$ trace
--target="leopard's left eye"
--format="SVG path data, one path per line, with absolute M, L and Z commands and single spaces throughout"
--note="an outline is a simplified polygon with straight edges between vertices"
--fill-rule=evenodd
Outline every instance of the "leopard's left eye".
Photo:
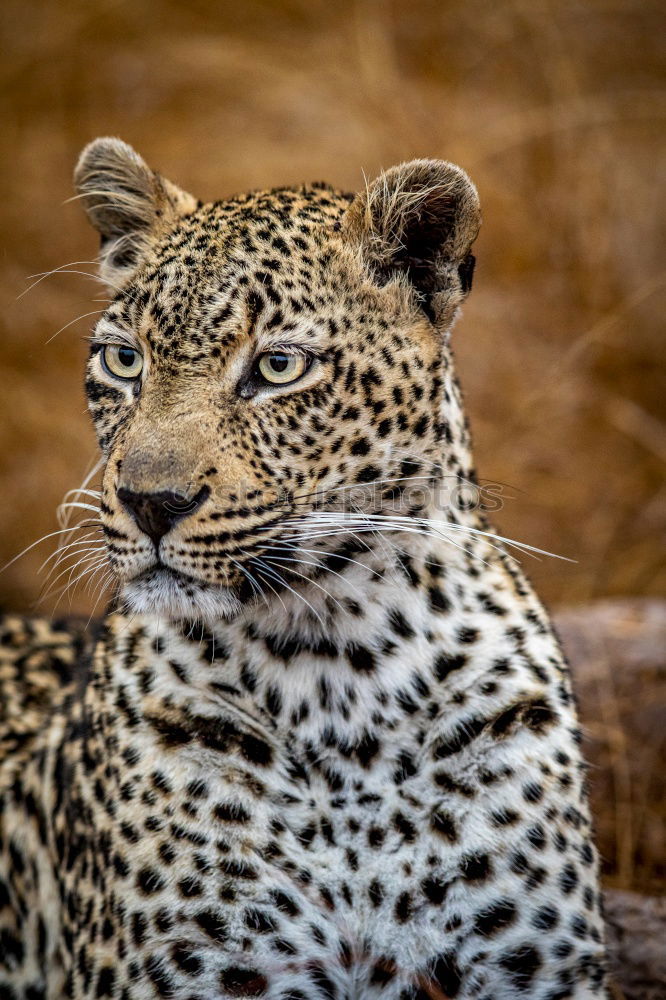
M 308 359 L 302 354 L 289 354 L 281 352 L 274 352 L 261 355 L 258 361 L 257 370 L 264 380 L 271 384 L 282 385 L 294 382 L 303 375 L 308 366 Z
M 143 357 L 139 352 L 125 345 L 107 345 L 103 348 L 102 357 L 104 366 L 111 375 L 123 379 L 136 379 L 141 374 L 143 367 Z

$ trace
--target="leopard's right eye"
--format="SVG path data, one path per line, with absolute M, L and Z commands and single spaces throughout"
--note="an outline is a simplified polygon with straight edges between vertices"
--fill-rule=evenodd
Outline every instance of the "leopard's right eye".
M 274 385 L 284 385 L 294 382 L 301 377 L 308 368 L 308 360 L 304 354 L 290 354 L 283 352 L 268 352 L 261 355 L 258 360 L 257 367 L 258 372 L 265 381 Z
M 102 351 L 102 359 L 103 365 L 107 372 L 114 377 L 124 379 L 135 379 L 139 377 L 143 369 L 143 356 L 137 351 L 125 345 L 106 345 Z

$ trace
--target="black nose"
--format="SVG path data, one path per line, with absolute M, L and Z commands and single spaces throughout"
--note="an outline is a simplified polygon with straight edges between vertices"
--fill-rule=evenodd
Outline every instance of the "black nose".
M 158 546 L 160 540 L 175 524 L 195 511 L 202 505 L 209 495 L 210 491 L 208 486 L 203 486 L 195 495 L 191 496 L 171 491 L 163 491 L 151 493 L 137 493 L 125 488 L 118 488 L 117 495 L 120 501 L 131 514 L 139 527 Z

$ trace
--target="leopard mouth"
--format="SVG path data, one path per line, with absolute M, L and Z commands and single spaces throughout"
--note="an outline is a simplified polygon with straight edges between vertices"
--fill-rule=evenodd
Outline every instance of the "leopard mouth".
M 122 585 L 121 600 L 130 611 L 141 614 L 156 614 L 177 620 L 198 618 L 206 622 L 213 622 L 234 617 L 240 612 L 251 596 L 243 586 L 231 587 L 200 580 L 158 562 Z

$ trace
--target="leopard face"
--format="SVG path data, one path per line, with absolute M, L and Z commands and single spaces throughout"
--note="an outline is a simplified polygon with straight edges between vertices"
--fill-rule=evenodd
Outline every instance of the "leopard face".
M 101 237 L 101 272 L 114 295 L 93 333 L 86 383 L 89 406 L 105 461 L 100 516 L 111 565 L 128 608 L 172 616 L 211 619 L 232 615 L 263 592 L 294 586 L 313 573 L 321 554 L 339 545 L 348 516 L 396 509 L 403 516 L 424 511 L 426 491 L 405 489 L 407 483 L 431 484 L 445 476 L 463 479 L 468 472 L 467 445 L 447 334 L 472 281 L 471 247 L 480 225 L 476 190 L 461 169 L 440 161 L 419 160 L 388 170 L 356 197 L 320 184 L 253 193 L 204 205 L 155 173 L 120 140 L 101 139 L 86 148 L 77 167 L 76 182 L 88 214 Z

